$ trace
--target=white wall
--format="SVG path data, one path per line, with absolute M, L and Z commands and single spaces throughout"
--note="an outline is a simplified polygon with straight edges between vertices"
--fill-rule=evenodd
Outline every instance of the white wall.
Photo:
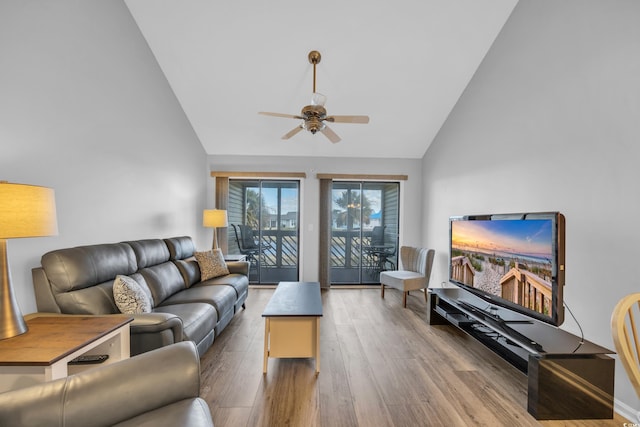
M 210 196 L 206 191 L 208 173 L 206 155 L 125 5 L 120 1 L 0 1 L 0 180 L 53 187 L 56 193 L 59 236 L 53 237 L 8 240 L 8 249 L 14 286 L 23 313 L 36 311 L 30 269 L 39 265 L 40 256 L 49 250 L 71 246 L 136 239 L 191 235 L 207 244 L 211 237 L 201 226 L 201 212 Z
M 319 211 L 319 181 L 315 176 L 320 173 L 351 174 L 401 174 L 408 175 L 408 180 L 401 183 L 401 195 L 400 244 L 419 245 L 422 228 L 421 202 L 422 196 L 421 187 L 421 161 L 417 159 L 366 159 L 322 157 L 311 158 L 305 157 L 231 156 L 209 156 L 210 170 L 215 171 L 256 172 L 305 172 L 307 177 L 301 183 L 301 221 L 300 225 L 302 245 L 301 250 L 301 281 L 318 281 L 319 241 L 318 227 Z M 324 144 L 329 143 L 321 138 L 313 143 Z M 212 192 L 215 187 L 212 179 L 209 184 Z
M 622 296 L 640 290 L 640 281 L 635 272 L 640 256 L 639 192 L 640 167 L 640 1 L 564 0 L 521 0 L 474 77 L 424 158 L 424 239 L 438 250 L 432 282 L 447 281 L 448 216 L 461 214 L 559 210 L 566 215 L 566 302 L 581 324 L 587 339 L 613 349 L 609 321 L 614 305 Z M 619 408 L 631 414 L 640 409 L 640 404 L 619 362 L 616 366 L 616 397 Z M 579 330 L 570 316 L 562 327 L 574 333 Z

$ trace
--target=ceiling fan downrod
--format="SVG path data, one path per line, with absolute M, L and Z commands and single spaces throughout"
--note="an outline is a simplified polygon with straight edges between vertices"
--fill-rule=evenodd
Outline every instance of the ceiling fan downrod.
M 313 64 L 313 89 L 312 93 L 316 93 L 316 65 L 320 62 L 321 58 L 321 54 L 317 51 L 313 50 L 315 51 L 311 51 L 308 55 L 309 63 Z

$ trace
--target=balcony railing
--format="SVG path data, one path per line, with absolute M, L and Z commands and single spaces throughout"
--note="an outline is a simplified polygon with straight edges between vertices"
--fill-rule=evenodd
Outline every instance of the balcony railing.
M 342 230 L 333 230 L 330 249 L 330 264 L 332 269 L 357 270 L 361 269 L 374 270 L 373 274 L 379 273 L 380 268 L 377 261 L 361 249 L 371 244 L 371 231 L 363 231 L 362 236 L 359 230 L 348 231 Z M 297 230 L 275 230 L 263 229 L 261 233 L 263 252 L 260 258 L 260 268 L 273 271 L 269 276 L 275 278 L 276 270 L 281 269 L 289 271 L 298 267 L 299 243 Z M 235 238 L 229 240 L 229 253 L 240 253 Z M 390 261 L 395 262 L 395 257 L 391 257 Z
M 262 239 L 261 244 L 264 249 L 263 253 L 262 262 L 264 268 L 285 268 L 296 267 L 298 264 L 298 234 L 296 230 L 268 230 L 262 230 Z

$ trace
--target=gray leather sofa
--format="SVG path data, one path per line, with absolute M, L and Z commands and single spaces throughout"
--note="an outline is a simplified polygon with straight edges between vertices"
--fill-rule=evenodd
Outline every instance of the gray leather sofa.
M 200 397 L 200 369 L 198 353 L 192 342 L 182 342 L 108 365 L 91 369 L 68 377 L 0 394 L 0 425 L 16 427 L 50 427 L 155 426 L 188 426 L 192 427 L 213 426 L 210 409 L 205 401 Z
M 248 294 L 249 263 L 244 261 L 226 263 L 230 274 L 204 281 L 200 281 L 200 269 L 194 257 L 195 247 L 191 237 L 183 236 L 165 239 L 152 239 L 86 246 L 55 250 L 42 255 L 41 266 L 32 270 L 37 307 L 39 312 L 70 314 L 106 315 L 120 313 L 113 296 L 113 282 L 117 275 L 125 275 L 133 278 L 150 298 L 152 305 L 151 313 L 133 314 L 134 320 L 130 325 L 131 337 L 131 354 L 133 355 L 185 340 L 194 341 L 201 355 L 211 346 L 215 339 L 244 305 Z

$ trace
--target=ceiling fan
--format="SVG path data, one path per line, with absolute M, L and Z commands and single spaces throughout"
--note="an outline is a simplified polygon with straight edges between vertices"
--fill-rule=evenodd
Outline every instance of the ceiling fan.
M 303 107 L 300 115 L 295 115 L 267 112 L 259 112 L 259 114 L 278 117 L 300 119 L 304 121 L 301 124 L 284 135 L 281 139 L 288 139 L 304 129 L 314 134 L 319 131 L 323 134 L 333 143 L 338 143 L 341 139 L 325 122 L 338 123 L 352 123 L 365 124 L 369 122 L 369 117 L 360 115 L 350 115 L 328 116 L 324 105 L 326 101 L 326 96 L 316 92 L 316 65 L 321 61 L 321 54 L 317 51 L 311 51 L 308 55 L 309 62 L 313 65 L 313 90 L 311 104 Z

